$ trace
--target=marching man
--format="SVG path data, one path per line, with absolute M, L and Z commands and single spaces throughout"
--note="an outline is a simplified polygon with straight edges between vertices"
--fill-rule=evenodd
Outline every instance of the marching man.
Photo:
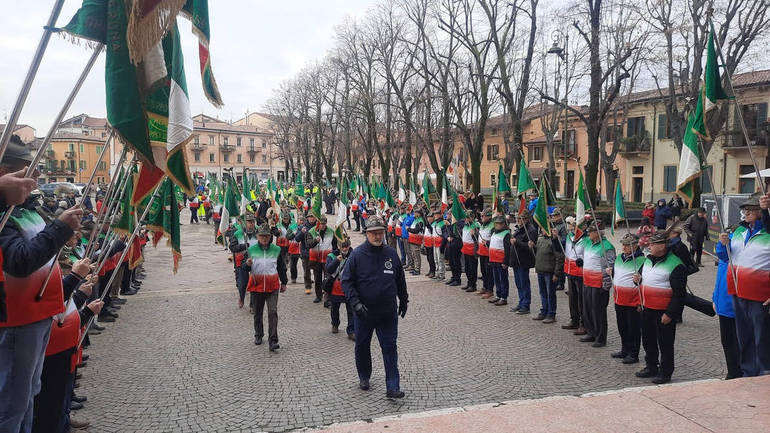
M 286 265 L 281 253 L 281 248 L 272 243 L 272 231 L 267 225 L 262 225 L 257 231 L 258 243 L 249 247 L 248 251 L 249 257 L 246 262 L 250 269 L 249 279 L 247 289 L 251 294 L 251 303 L 255 308 L 254 317 L 255 345 L 262 345 L 264 333 L 262 315 L 266 303 L 268 311 L 268 334 L 269 350 L 273 352 L 280 348 L 278 342 L 277 325 L 278 319 L 277 308 L 279 292 L 285 292 L 287 282 Z

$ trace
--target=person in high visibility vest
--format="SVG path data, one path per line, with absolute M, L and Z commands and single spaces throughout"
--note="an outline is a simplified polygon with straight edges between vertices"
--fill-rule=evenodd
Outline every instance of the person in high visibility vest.
M 662 384 L 670 382 L 674 369 L 674 351 L 676 320 L 681 314 L 686 296 L 687 269 L 680 259 L 670 251 L 668 235 L 664 232 L 658 232 L 650 237 L 650 253 L 644 263 L 641 272 L 634 275 L 633 281 L 640 285 L 640 299 L 642 307 L 642 342 L 645 352 L 646 367 L 635 374 L 638 378 L 652 378 L 652 384 Z

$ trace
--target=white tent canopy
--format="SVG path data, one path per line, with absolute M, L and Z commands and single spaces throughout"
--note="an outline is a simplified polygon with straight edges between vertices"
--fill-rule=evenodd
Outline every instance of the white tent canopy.
M 762 178 L 770 178 L 770 168 L 766 168 L 768 169 L 761 170 L 759 173 Z M 756 172 L 752 172 L 753 173 L 744 174 L 739 177 L 743 179 L 754 178 L 756 177 Z

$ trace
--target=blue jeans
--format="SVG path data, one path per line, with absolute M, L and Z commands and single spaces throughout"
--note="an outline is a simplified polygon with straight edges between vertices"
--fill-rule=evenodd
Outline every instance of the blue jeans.
M 242 302 L 245 298 L 246 290 L 248 284 L 249 276 L 249 269 L 242 266 L 234 269 L 236 284 L 237 289 L 239 294 L 239 298 Z
M 556 282 L 553 281 L 553 273 L 537 273 L 537 274 L 539 289 L 541 300 L 541 306 L 540 313 L 541 315 L 554 317 L 556 313 L 557 300 L 556 299 Z
M 32 428 L 34 400 L 35 395 L 39 393 L 41 388 L 41 377 L 45 354 L 45 350 L 49 339 L 51 326 L 51 319 L 45 319 L 40 321 L 21 326 L 0 328 L 0 432 L 15 432 L 29 433 Z
M 402 264 L 402 265 L 406 266 L 407 262 L 406 252 L 405 245 L 405 241 L 406 240 L 401 237 L 397 237 L 397 243 L 401 258 Z
M 529 268 L 514 267 L 514 278 L 517 288 L 519 299 L 518 308 L 529 311 L 531 302 L 531 287 L 529 277 Z
M 733 296 L 733 302 L 735 313 L 735 321 L 740 357 L 740 364 L 744 377 L 749 377 L 770 374 L 770 315 L 762 302 L 749 300 Z
M 398 318 L 396 311 L 382 312 L 370 310 L 367 318 L 363 320 L 354 314 L 355 334 L 355 359 L 359 380 L 369 380 L 372 372 L 371 343 L 373 332 L 376 332 L 382 352 L 386 378 L 386 390 L 400 390 L 400 384 L 399 373 L 397 363 L 397 340 Z
M 509 285 L 508 272 L 507 268 L 504 269 L 501 265 L 495 264 L 489 267 L 494 281 L 494 286 L 496 290 L 496 294 L 497 298 L 502 299 L 507 299 L 509 292 Z
M 347 316 L 347 324 L 346 331 L 348 335 L 354 334 L 353 314 L 354 316 L 351 306 L 344 296 L 330 295 L 329 299 L 331 303 L 330 308 L 331 324 L 338 327 L 341 323 L 340 318 L 340 308 L 344 303 Z

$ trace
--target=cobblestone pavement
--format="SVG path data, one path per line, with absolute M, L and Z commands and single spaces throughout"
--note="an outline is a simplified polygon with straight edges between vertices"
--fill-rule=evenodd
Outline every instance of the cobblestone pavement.
M 547 325 L 509 312 L 507 307 L 495 307 L 475 296 L 423 277 L 409 277 L 410 309 L 399 330 L 399 365 L 406 398 L 395 402 L 385 398 L 384 374 L 379 349 L 373 341 L 374 372 L 369 393 L 358 390 L 352 345 L 343 332 L 331 335 L 329 312 L 305 294 L 301 283 L 291 284 L 279 302 L 280 352 L 272 354 L 265 345 L 254 346 L 252 319 L 247 308 L 238 311 L 232 266 L 222 248 L 213 244 L 213 226 L 186 224 L 183 212 L 182 260 L 178 275 L 171 274 L 171 256 L 167 247 L 147 248 L 145 267 L 148 275 L 139 294 L 128 298 L 118 320 L 99 336 L 91 337 L 90 358 L 77 393 L 88 396 L 88 403 L 77 415 L 92 422 L 91 432 L 146 431 L 284 431 L 425 410 L 556 395 L 571 395 L 650 384 L 632 374 L 642 365 L 622 365 L 609 355 L 620 347 L 611 305 L 609 312 L 610 331 L 607 348 L 594 349 L 559 327 L 569 319 L 565 292 L 558 292 L 558 323 Z M 725 374 L 717 320 L 687 309 L 683 324 L 677 328 L 675 381 L 721 377 Z M 695 293 L 710 299 L 716 269 L 712 261 L 689 281 Z M 541 305 L 533 289 L 533 312 Z M 353 245 L 360 243 L 363 236 L 354 234 Z

